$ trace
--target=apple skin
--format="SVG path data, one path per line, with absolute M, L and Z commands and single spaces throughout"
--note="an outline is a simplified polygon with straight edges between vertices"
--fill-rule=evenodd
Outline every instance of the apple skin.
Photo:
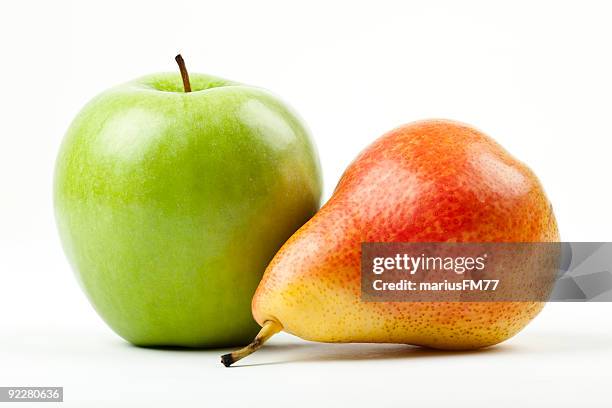
M 147 76 L 109 90 L 95 98 L 77 115 L 66 134 L 57 158 L 54 183 L 54 200 L 56 219 L 63 247 L 83 289 L 99 314 L 116 333 L 137 346 L 221 347 L 248 343 L 258 330 L 250 309 L 251 300 L 266 266 L 287 238 L 311 217 L 319 208 L 322 184 L 318 154 L 309 133 L 293 111 L 265 90 L 201 74 L 191 74 L 192 93 L 184 93 L 180 74 L 161 73 Z

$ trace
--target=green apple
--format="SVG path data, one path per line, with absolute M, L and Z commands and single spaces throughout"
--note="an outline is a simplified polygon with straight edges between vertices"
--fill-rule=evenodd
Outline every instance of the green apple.
M 164 73 L 144 77 L 106 91 L 87 104 L 74 120 L 65 137 L 57 159 L 54 184 L 54 201 L 57 224 L 66 254 L 86 294 L 99 314 L 116 333 L 133 344 L 147 346 L 215 347 L 248 343 L 260 328 L 252 318 L 250 305 L 253 294 L 267 264 L 286 239 L 318 210 L 322 188 L 318 154 L 308 131 L 293 111 L 266 90 L 202 74 L 191 75 L 191 92 L 185 92 L 180 74 Z

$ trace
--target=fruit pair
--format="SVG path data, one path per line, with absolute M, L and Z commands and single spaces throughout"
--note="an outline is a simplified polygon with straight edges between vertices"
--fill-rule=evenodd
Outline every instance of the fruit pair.
M 374 142 L 348 167 L 331 198 L 316 215 L 321 193 L 321 176 L 316 151 L 307 131 L 292 110 L 266 91 L 207 75 L 188 75 L 180 57 L 181 75 L 161 74 L 145 77 L 101 94 L 83 109 L 71 125 L 58 156 L 54 189 L 57 221 L 65 251 L 94 307 L 115 331 L 130 342 L 145 346 L 168 345 L 194 347 L 245 344 L 258 330 L 249 310 L 262 328 L 254 343 L 222 359 L 226 366 L 249 354 L 280 329 L 314 341 L 409 343 L 449 349 L 477 348 L 497 343 L 517 333 L 543 308 L 543 302 L 412 303 L 408 302 L 362 302 L 360 296 L 360 250 L 362 242 L 556 242 L 559 237 L 551 208 L 535 175 L 484 134 L 465 125 L 448 121 L 423 121 L 397 128 Z

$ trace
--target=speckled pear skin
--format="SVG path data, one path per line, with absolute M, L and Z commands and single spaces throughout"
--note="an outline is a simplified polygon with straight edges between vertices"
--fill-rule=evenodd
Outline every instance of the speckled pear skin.
M 360 298 L 360 243 L 366 242 L 557 242 L 559 235 L 551 205 L 534 173 L 484 133 L 464 124 L 443 120 L 426 120 L 402 126 L 384 135 L 362 152 L 344 173 L 332 197 L 319 212 L 287 241 L 268 266 L 255 294 L 252 305 L 254 317 L 260 325 L 269 320 L 277 320 L 287 332 L 308 340 L 324 342 L 352 342 L 405 343 L 443 349 L 472 349 L 493 345 L 513 336 L 538 314 L 545 304 L 541 302 L 420 302 L 363 302 Z

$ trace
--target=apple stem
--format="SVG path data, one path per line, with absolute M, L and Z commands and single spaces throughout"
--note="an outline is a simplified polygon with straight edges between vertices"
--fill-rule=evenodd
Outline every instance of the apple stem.
M 187 71 L 185 63 L 183 58 L 180 53 L 174 58 L 177 63 L 179 67 L 183 83 L 185 93 L 191 92 L 191 88 L 188 71 Z
M 275 334 L 282 330 L 282 326 L 277 321 L 267 320 L 264 324 L 262 328 L 253 341 L 245 347 L 232 353 L 223 355 L 221 357 L 222 364 L 228 367 L 245 357 L 251 354 L 261 348 L 265 342 Z

